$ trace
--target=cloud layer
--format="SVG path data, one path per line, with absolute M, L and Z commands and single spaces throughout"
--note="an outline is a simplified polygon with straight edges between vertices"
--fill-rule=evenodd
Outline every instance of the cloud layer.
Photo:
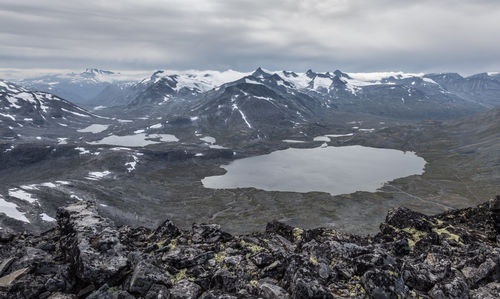
M 310 68 L 320 71 L 339 69 L 350 71 L 400 70 L 416 72 L 455 71 L 465 73 L 500 70 L 500 1 L 436 0 L 405 1 L 395 0 L 271 0 L 264 1 L 246 0 L 88 0 L 84 1 L 48 0 L 2 0 L 0 4 L 0 66 L 7 68 L 34 68 L 79 69 L 91 66 L 113 69 L 153 69 L 160 68 L 183 69 L 234 69 L 247 71 L 262 65 L 269 69 L 283 69 L 302 70 Z

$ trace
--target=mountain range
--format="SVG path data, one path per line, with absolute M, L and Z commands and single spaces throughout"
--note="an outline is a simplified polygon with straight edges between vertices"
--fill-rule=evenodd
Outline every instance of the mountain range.
M 381 117 L 410 120 L 433 119 L 447 119 L 466 115 L 499 105 L 500 91 L 500 75 L 496 73 L 485 73 L 464 77 L 456 73 L 422 74 L 397 72 L 375 73 L 347 73 L 337 70 L 333 72 L 316 72 L 309 70 L 303 73 L 288 71 L 273 72 L 259 68 L 253 72 L 247 73 L 232 71 L 173 71 L 161 70 L 142 80 L 132 79 L 117 73 L 90 68 L 79 74 L 54 75 L 21 80 L 19 84 L 33 90 L 48 92 L 89 108 L 113 107 L 108 115 L 125 113 L 132 116 L 161 114 L 178 115 L 200 119 L 214 125 L 220 123 L 250 128 L 258 127 L 261 122 L 271 119 L 285 126 L 293 126 L 296 122 L 315 121 L 328 116 L 328 112 L 333 111 L 356 113 L 365 113 Z

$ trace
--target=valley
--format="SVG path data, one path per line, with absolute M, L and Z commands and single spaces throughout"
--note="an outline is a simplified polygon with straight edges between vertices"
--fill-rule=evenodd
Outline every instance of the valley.
M 230 233 L 245 233 L 262 230 L 269 221 L 278 220 L 304 229 L 325 226 L 351 233 L 373 234 L 389 209 L 402 206 L 427 214 L 475 205 L 497 194 L 500 181 L 500 114 L 497 89 L 500 84 L 498 76 L 457 77 L 450 75 L 389 73 L 383 74 L 348 74 L 340 71 L 321 73 L 270 72 L 260 68 L 252 73 L 218 72 L 174 73 L 170 71 L 155 72 L 150 78 L 134 81 L 110 81 L 98 89 L 92 84 L 92 94 L 114 100 L 110 102 L 80 101 L 86 110 L 48 92 L 44 85 L 0 81 L 1 114 L 0 159 L 0 225 L 11 230 L 40 232 L 54 226 L 55 213 L 58 207 L 83 200 L 95 200 L 102 215 L 109 217 L 119 224 L 154 227 L 166 218 L 184 228 L 195 222 L 217 223 Z M 264 190 L 253 187 L 222 189 L 208 189 L 201 183 L 205 178 L 223 175 L 225 165 L 248 158 L 288 149 L 311 150 L 323 146 L 334 147 L 357 146 L 412 152 L 426 162 L 423 173 L 407 174 L 382 180 L 380 188 L 332 195 L 321 187 L 299 192 Z M 385 165 L 361 167 L 358 171 L 377 177 Z M 88 69 L 89 75 L 78 75 L 78 81 L 91 76 L 93 81 L 109 73 Z M 264 176 L 267 169 L 258 169 Z

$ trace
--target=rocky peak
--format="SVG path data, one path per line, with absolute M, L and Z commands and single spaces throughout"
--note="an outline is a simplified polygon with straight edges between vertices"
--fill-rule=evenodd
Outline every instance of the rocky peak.
M 343 72 L 339 70 L 335 70 L 334 73 L 334 75 L 338 76 L 336 77 L 351 79 L 351 78 L 348 74 Z
M 308 69 L 306 73 L 307 77 L 311 78 L 312 80 L 316 75 L 317 74 L 310 69 Z
M 115 73 L 111 71 L 102 70 L 95 68 L 87 68 L 85 71 L 80 74 L 85 77 L 94 77 L 97 75 L 112 75 Z
M 266 72 L 260 67 L 258 67 L 252 74 L 253 77 L 260 78 L 266 78 L 271 76 L 272 75 Z

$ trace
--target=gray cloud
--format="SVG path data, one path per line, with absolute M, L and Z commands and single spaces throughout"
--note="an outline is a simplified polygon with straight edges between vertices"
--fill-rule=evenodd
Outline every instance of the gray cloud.
M 88 0 L 84 1 L 46 0 L 3 0 L 0 4 L 0 66 L 6 68 L 54 68 L 77 69 L 93 66 L 112 69 L 153 69 L 160 68 L 183 69 L 224 69 L 251 70 L 261 65 L 269 69 L 285 69 L 302 70 L 309 68 L 321 71 L 339 68 L 348 71 L 367 71 L 400 70 L 417 72 L 442 71 L 456 71 L 467 73 L 500 69 L 500 25 L 500 1 L 430 0 L 411 1 L 389 0 L 269 0 L 265 1 L 233 0 Z

